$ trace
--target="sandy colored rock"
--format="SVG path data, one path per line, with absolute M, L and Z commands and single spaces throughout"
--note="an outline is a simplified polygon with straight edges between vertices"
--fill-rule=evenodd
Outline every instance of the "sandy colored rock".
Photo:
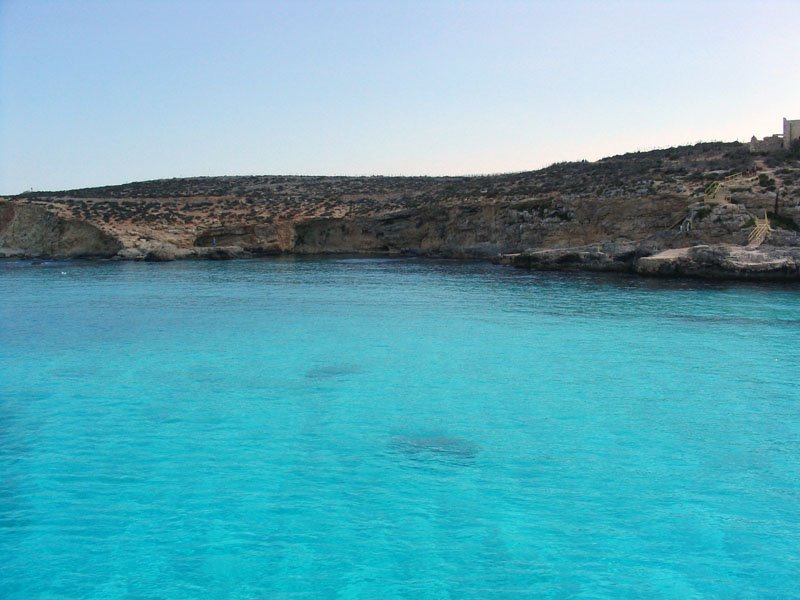
M 160 180 L 61 192 L 33 192 L 0 202 L 0 256 L 113 256 L 125 260 L 222 259 L 290 253 L 297 254 L 353 253 L 490 259 L 504 254 L 503 262 L 536 269 L 636 271 L 638 260 L 671 248 L 746 244 L 755 218 L 778 209 L 768 241 L 773 246 L 800 246 L 800 161 L 772 161 L 754 157 L 743 144 L 717 142 L 610 157 L 594 162 L 559 163 L 538 171 L 475 177 L 289 177 L 285 176 L 209 177 Z M 642 271 L 685 272 L 676 258 L 675 264 L 643 262 Z M 710 183 L 734 181 L 707 203 L 704 191 Z M 717 255 L 701 260 L 696 250 L 687 264 L 723 262 Z M 760 174 L 772 183 L 762 187 Z
M 5 256 L 68 258 L 103 258 L 115 256 L 122 247 L 120 241 L 91 223 L 65 218 L 40 206 L 20 204 L 0 201 L 0 246 Z
M 692 247 L 669 250 L 647 257 L 640 258 L 636 264 L 636 273 L 648 276 L 678 276 L 725 279 L 760 280 L 800 280 L 800 247 L 788 247 L 780 248 L 763 246 L 757 249 L 731 245 L 699 245 Z

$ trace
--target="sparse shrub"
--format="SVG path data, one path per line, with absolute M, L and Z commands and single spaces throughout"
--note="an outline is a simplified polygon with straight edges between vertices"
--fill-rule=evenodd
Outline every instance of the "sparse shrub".
M 772 224 L 778 227 L 789 230 L 794 231 L 800 231 L 800 227 L 794 220 L 787 216 L 783 215 L 776 214 L 772 212 L 768 212 L 767 214 Z
M 775 180 L 771 178 L 767 175 L 762 172 L 759 176 L 759 186 L 769 191 L 775 191 L 776 187 L 775 186 Z
M 788 153 L 788 157 L 794 159 L 800 159 L 800 137 L 791 142 L 790 147 Z
M 695 216 L 695 220 L 701 220 L 705 218 L 712 213 L 712 207 L 708 206 L 705 206 L 696 211 Z

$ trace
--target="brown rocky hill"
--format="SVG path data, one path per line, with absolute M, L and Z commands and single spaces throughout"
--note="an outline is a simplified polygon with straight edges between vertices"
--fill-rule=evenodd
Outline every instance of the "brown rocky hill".
M 743 144 L 718 142 L 609 157 L 595 162 L 559 163 L 537 171 L 497 175 L 453 177 L 331 177 L 285 176 L 209 177 L 146 181 L 114 186 L 51 192 L 32 192 L 0 200 L 0 256 L 97 256 L 159 260 L 187 257 L 224 257 L 286 253 L 378 253 L 487 258 L 500 254 L 607 243 L 626 243 L 641 255 L 667 248 L 720 243 L 745 244 L 756 217 L 775 210 L 778 195 L 778 216 L 774 217 L 770 244 L 800 246 L 796 225 L 800 220 L 800 162 L 785 155 L 751 155 Z M 726 182 L 712 203 L 707 191 L 710 183 Z

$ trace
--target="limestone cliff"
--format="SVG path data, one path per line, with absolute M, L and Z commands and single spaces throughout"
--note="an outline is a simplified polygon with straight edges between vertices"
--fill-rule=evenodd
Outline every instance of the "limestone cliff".
M 375 253 L 455 257 L 494 258 L 503 254 L 518 255 L 505 261 L 531 268 L 635 270 L 635 260 L 667 249 L 702 245 L 745 244 L 756 216 L 777 212 L 769 243 L 779 246 L 800 245 L 796 231 L 800 216 L 800 161 L 752 155 L 740 144 L 711 143 L 607 158 L 596 162 L 560 163 L 539 171 L 476 177 L 220 177 L 162 180 L 80 190 L 28 193 L 6 200 L 0 214 L 0 251 L 5 255 L 50 256 L 115 256 L 122 259 L 171 260 L 178 258 L 224 258 L 278 254 Z
M 112 236 L 93 225 L 84 221 L 66 219 L 40 206 L 32 205 L 23 205 L 10 202 L 0 202 L 0 256 L 71 258 L 110 257 L 115 256 L 122 248 L 122 244 Z

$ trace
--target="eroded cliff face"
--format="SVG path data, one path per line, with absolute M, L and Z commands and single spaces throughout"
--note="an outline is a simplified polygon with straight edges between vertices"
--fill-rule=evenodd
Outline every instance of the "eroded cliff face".
M 317 218 L 295 223 L 294 252 L 308 254 L 331 252 L 387 252 L 393 254 L 413 254 L 458 257 L 491 256 L 503 248 L 507 237 L 495 221 L 495 206 L 464 205 L 453 207 L 428 207 L 399 211 L 373 217 L 345 218 Z
M 292 215 L 285 219 L 255 218 L 231 214 L 212 227 L 204 227 L 187 218 L 184 222 L 157 221 L 153 224 L 135 215 L 120 223 L 95 219 L 91 222 L 71 219 L 39 205 L 10 202 L 0 203 L 0 246 L 4 255 L 69 257 L 117 255 L 125 259 L 170 260 L 184 258 L 225 258 L 281 254 L 372 253 L 407 254 L 461 258 L 491 258 L 500 254 L 550 248 L 570 248 L 606 242 L 656 240 L 658 249 L 702 243 L 745 243 L 752 215 L 743 205 L 723 204 L 704 211 L 689 232 L 679 233 L 677 226 L 692 211 L 686 197 L 676 194 L 653 194 L 645 196 L 622 196 L 608 199 L 563 195 L 557 198 L 531 198 L 520 200 L 469 198 L 368 214 L 336 216 Z
M 123 247 L 119 240 L 91 224 L 84 221 L 65 219 L 41 206 L 16 204 L 9 202 L 0 202 L 0 256 L 67 258 L 114 257 Z
M 198 248 L 221 247 L 240 247 L 243 251 L 258 255 L 268 255 L 292 251 L 294 231 L 291 224 L 275 224 L 271 223 L 257 224 L 237 223 L 201 231 L 194 240 L 193 245 Z
M 664 196 L 635 200 L 628 198 L 606 203 L 583 198 L 542 199 L 517 202 L 498 201 L 489 203 L 476 200 L 462 203 L 409 209 L 372 217 L 314 218 L 293 223 L 292 244 L 283 247 L 284 251 L 310 254 L 344 252 L 385 252 L 393 254 L 414 254 L 453 257 L 485 258 L 532 248 L 585 245 L 615 239 L 638 240 L 675 229 L 673 225 L 686 215 L 686 199 L 680 196 Z M 707 228 L 704 233 L 721 239 L 743 236 L 739 222 L 730 227 Z M 663 238 L 666 245 L 674 236 L 674 231 Z
M 686 213 L 686 198 L 662 196 L 635 202 L 620 200 L 608 203 L 593 202 L 587 199 L 533 199 L 519 202 L 468 200 L 463 202 L 419 207 L 370 216 L 313 217 L 258 227 L 235 224 L 202 231 L 195 240 L 195 246 L 237 246 L 255 254 L 286 252 L 302 254 L 359 253 L 413 254 L 465 258 L 485 258 L 531 248 L 589 244 L 610 239 L 638 239 L 669 228 Z

